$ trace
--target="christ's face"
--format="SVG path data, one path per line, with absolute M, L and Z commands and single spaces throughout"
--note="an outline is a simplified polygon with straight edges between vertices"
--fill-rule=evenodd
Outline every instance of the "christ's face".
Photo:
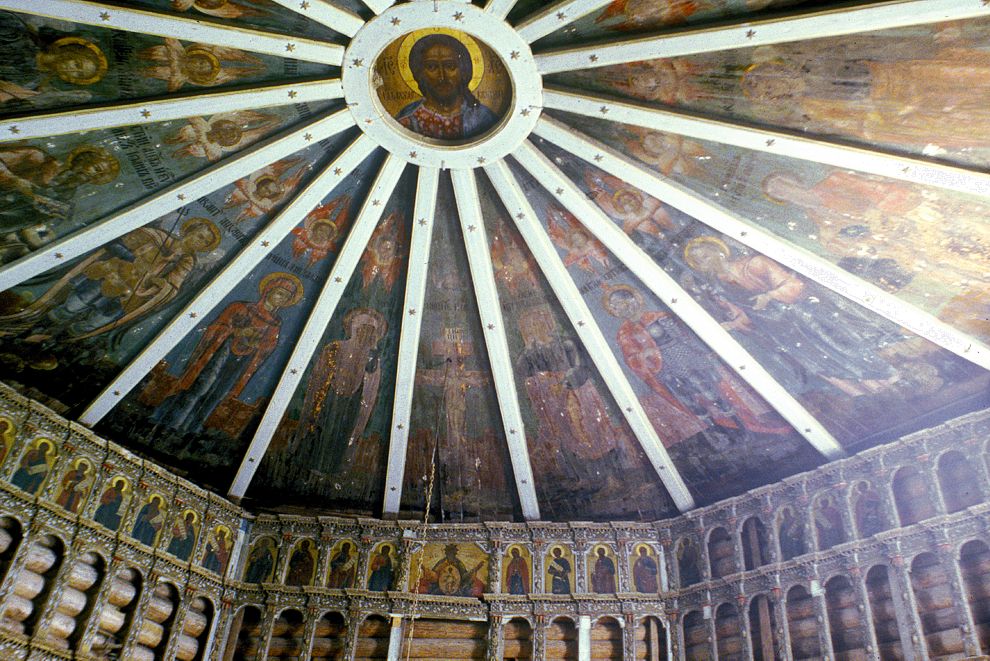
M 441 44 L 437 44 L 426 49 L 422 62 L 422 70 L 417 81 L 420 85 L 422 93 L 427 100 L 435 101 L 445 106 L 453 105 L 459 98 L 462 93 L 463 82 L 457 54 L 451 47 Z

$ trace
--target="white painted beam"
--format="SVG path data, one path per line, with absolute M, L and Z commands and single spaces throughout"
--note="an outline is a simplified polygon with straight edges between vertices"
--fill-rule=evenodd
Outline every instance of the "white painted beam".
M 514 361 L 509 351 L 505 330 L 505 325 L 491 261 L 490 250 L 481 210 L 474 170 L 453 170 L 451 174 L 457 208 L 478 308 L 483 330 L 506 439 L 523 516 L 529 521 L 541 518 L 535 490 L 532 468 L 528 452 L 525 428 L 521 415 L 513 370 Z
M 341 297 L 347 286 L 389 199 L 405 167 L 405 162 L 389 154 L 378 174 L 338 255 L 315 304 L 310 313 L 277 385 L 273 390 L 271 398 L 228 493 L 235 498 L 243 497 L 313 357 L 335 312 Z
M 990 174 L 866 148 L 851 146 L 819 137 L 810 137 L 788 132 L 758 128 L 726 120 L 705 118 L 670 109 L 653 108 L 632 102 L 623 102 L 588 94 L 579 94 L 557 89 L 544 90 L 544 107 L 670 133 L 782 156 L 821 163 L 845 169 L 851 169 L 918 184 L 990 197 Z
M 862 6 L 797 13 L 789 16 L 753 21 L 740 22 L 722 27 L 698 27 L 656 36 L 615 40 L 594 45 L 550 50 L 535 56 L 541 74 L 592 68 L 631 62 L 734 49 L 861 33 L 900 27 L 965 19 L 990 15 L 990 4 L 979 0 L 895 0 Z
M 0 291 L 6 290 L 32 277 L 63 264 L 171 212 L 203 196 L 237 181 L 268 165 L 323 139 L 330 137 L 352 126 L 352 115 L 344 109 L 279 136 L 265 140 L 194 175 L 147 197 L 59 239 L 21 258 L 0 267 Z
M 182 17 L 141 9 L 111 5 L 88 0 L 0 0 L 0 8 L 59 20 L 106 28 L 176 39 L 188 42 L 221 46 L 240 50 L 337 66 L 342 63 L 344 47 L 333 43 L 289 36 L 240 27 L 226 26 L 200 18 Z
M 683 513 L 696 507 L 694 500 L 661 441 L 600 328 L 548 236 L 540 224 L 532 207 L 506 163 L 502 161 L 485 169 L 509 214 L 514 220 L 531 253 L 541 269 L 574 329 L 602 377 L 612 396 L 678 509 Z
M 80 416 L 79 421 L 88 426 L 94 426 L 163 359 L 239 283 L 250 275 L 252 271 L 334 188 L 357 168 L 375 150 L 375 144 L 363 134 L 350 145 L 309 184 L 294 197 L 287 206 L 238 253 L 157 335 L 98 396 Z
M 516 4 L 517 0 L 490 0 L 485 7 L 485 11 L 500 18 L 505 19 Z
M 408 437 L 416 373 L 421 328 L 439 180 L 439 169 L 420 166 L 414 205 L 412 231 L 400 336 L 386 479 L 383 512 L 387 514 L 397 514 L 400 508 L 407 453 Z
M 339 78 L 315 81 L 275 85 L 234 91 L 208 92 L 185 95 L 176 95 L 149 101 L 129 101 L 34 114 L 0 120 L 0 142 L 46 137 L 133 125 L 149 124 L 228 112 L 331 100 L 344 97 Z
M 528 17 L 517 25 L 517 31 L 527 42 L 531 43 L 571 23 L 579 18 L 608 5 L 611 0 L 562 0 Z
M 765 400 L 821 454 L 831 460 L 843 457 L 845 453 L 835 438 L 784 388 L 740 344 L 665 271 L 616 224 L 546 157 L 531 142 L 525 142 L 513 154 L 521 165 L 562 203 L 583 225 L 596 238 L 644 284 L 745 382 Z
M 376 14 L 380 14 L 390 7 L 394 4 L 394 0 L 363 0 L 361 1 Z
M 287 8 L 348 37 L 353 37 L 364 24 L 364 19 L 350 11 L 339 7 L 326 0 L 272 0 L 280 5 Z
M 990 347 L 878 287 L 854 275 L 810 251 L 785 241 L 758 225 L 649 169 L 640 163 L 580 133 L 558 121 L 543 117 L 537 127 L 536 134 L 703 223 L 776 261 L 799 274 L 826 287 L 926 339 L 986 369 L 990 369 Z

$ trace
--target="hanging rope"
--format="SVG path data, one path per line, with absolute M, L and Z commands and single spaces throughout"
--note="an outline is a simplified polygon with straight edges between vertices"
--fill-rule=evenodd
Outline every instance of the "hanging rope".
M 435 484 L 436 468 L 439 445 L 440 412 L 446 410 L 446 388 L 451 364 L 449 358 L 445 366 L 441 400 L 441 405 L 438 409 L 434 429 L 434 442 L 431 456 L 423 520 L 418 538 L 425 540 L 431 512 L 432 496 Z M 413 600 L 410 618 L 410 624 L 406 637 L 406 661 L 410 659 L 416 619 L 418 613 L 419 597 L 418 582 L 413 591 Z M 411 569 L 411 579 L 419 580 L 425 555 L 425 545 L 424 551 L 420 553 L 415 570 Z

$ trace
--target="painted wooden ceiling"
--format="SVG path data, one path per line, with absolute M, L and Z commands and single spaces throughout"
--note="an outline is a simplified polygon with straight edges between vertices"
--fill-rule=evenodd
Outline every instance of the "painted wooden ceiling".
M 990 104 L 990 7 L 985 0 L 908 0 L 860 4 L 762 0 L 563 0 L 559 3 L 351 0 L 135 0 L 116 4 L 79 0 L 0 0 L 0 377 L 103 434 L 211 488 L 269 510 L 421 516 L 429 500 L 433 520 L 652 520 L 728 497 L 990 404 L 990 229 Z

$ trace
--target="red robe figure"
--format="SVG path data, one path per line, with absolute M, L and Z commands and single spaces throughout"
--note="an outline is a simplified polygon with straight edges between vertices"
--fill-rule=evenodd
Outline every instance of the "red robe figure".
M 197 345 L 185 370 L 173 387 L 173 392 L 154 412 L 152 420 L 182 433 L 198 433 L 202 430 L 204 422 L 224 399 L 238 397 L 257 370 L 277 346 L 281 322 L 278 312 L 283 308 L 295 305 L 303 295 L 303 287 L 299 279 L 290 274 L 279 272 L 266 276 L 259 285 L 259 299 L 255 304 L 238 301 L 230 303 L 208 327 Z

